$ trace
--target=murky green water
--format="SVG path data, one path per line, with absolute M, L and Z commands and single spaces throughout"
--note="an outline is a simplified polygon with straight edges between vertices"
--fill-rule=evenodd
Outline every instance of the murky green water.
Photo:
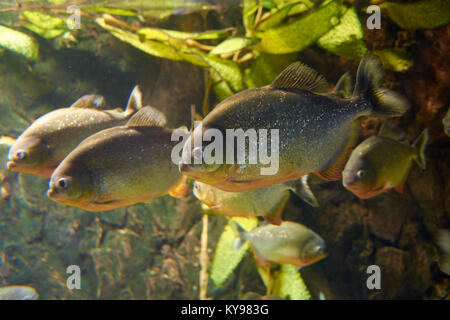
M 195 299 L 209 297 L 216 299 L 244 299 L 249 292 L 289 299 L 449 299 L 450 280 L 443 263 L 448 240 L 441 241 L 440 232 L 449 228 L 449 139 L 444 126 L 449 104 L 448 93 L 449 2 L 439 0 L 412 2 L 352 1 L 267 0 L 162 1 L 82 1 L 75 4 L 68 1 L 9 1 L 0 4 L 0 245 L 0 287 L 18 285 L 34 287 L 40 299 Z M 330 91 L 347 70 L 354 80 L 359 62 L 368 49 L 378 56 L 385 71 L 384 85 L 406 97 L 412 107 L 402 116 L 387 120 L 398 125 L 410 144 L 428 127 L 429 138 L 425 153 L 426 170 L 413 163 L 403 193 L 391 190 L 369 199 L 360 199 L 343 187 L 341 180 L 327 182 L 312 174 L 309 184 L 320 205 L 313 208 L 293 193 L 285 204 L 282 219 L 302 223 L 322 237 L 327 245 L 327 257 L 300 270 L 287 264 L 258 268 L 249 245 L 237 252 L 231 249 L 235 236 L 228 224 L 228 218 L 205 208 L 194 196 L 190 185 L 185 197 L 174 198 L 166 194 L 149 201 L 103 212 L 91 212 L 57 203 L 46 197 L 50 179 L 7 170 L 8 151 L 13 141 L 39 117 L 59 108 L 67 108 L 84 94 L 96 94 L 104 97 L 105 109 L 125 108 L 135 84 L 141 87 L 143 106 L 150 105 L 165 114 L 168 128 L 191 127 L 191 106 L 195 107 L 197 121 L 207 115 L 220 101 L 242 90 L 268 85 L 292 62 L 299 61 L 313 68 L 328 81 Z M 377 133 L 384 119 L 369 117 L 361 121 L 358 143 Z M 380 268 L 381 288 L 371 288 L 368 269 L 373 264 Z M 257 225 L 257 219 L 240 220 L 241 225 L 249 229 Z M 377 5 L 367 14 L 366 7 L 371 3 Z

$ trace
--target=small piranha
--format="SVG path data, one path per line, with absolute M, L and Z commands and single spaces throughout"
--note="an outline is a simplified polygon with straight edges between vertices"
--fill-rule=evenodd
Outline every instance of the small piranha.
M 440 270 L 448 275 L 450 275 L 450 230 L 441 229 L 438 231 L 437 242 L 439 249 L 439 266 Z
M 256 189 L 290 180 L 295 180 L 306 174 L 313 173 L 325 180 L 339 180 L 347 158 L 358 139 L 361 120 L 366 116 L 385 118 L 401 116 L 408 110 L 409 104 L 405 98 L 396 93 L 381 86 L 383 71 L 379 59 L 368 52 L 361 61 L 357 72 L 356 83 L 352 96 L 346 97 L 349 85 L 346 75 L 333 93 L 327 93 L 328 85 L 322 76 L 312 69 L 298 62 L 289 66 L 268 86 L 242 91 L 224 100 L 213 109 L 193 131 L 184 146 L 182 160 L 179 165 L 182 174 L 225 191 L 236 192 Z M 258 150 L 258 161 L 250 162 L 253 145 L 244 142 L 252 136 L 256 130 L 255 138 L 259 147 L 268 149 L 265 154 L 270 156 L 267 161 L 261 158 L 262 150 Z M 239 131 L 247 135 L 243 144 L 234 145 L 234 136 L 229 137 L 230 132 L 235 133 Z M 238 159 L 240 154 L 245 154 L 245 165 Z M 221 146 L 223 150 L 215 150 Z
M 171 135 L 174 130 L 165 128 L 166 119 L 162 113 L 151 107 L 147 106 L 138 111 L 125 125 L 107 129 L 96 133 L 82 141 L 60 164 L 51 176 L 47 193 L 49 198 L 59 203 L 76 207 L 95 212 L 109 210 L 130 205 L 139 202 L 148 201 L 160 195 L 168 193 L 174 196 L 180 196 L 179 191 L 185 189 L 185 178 L 181 176 L 176 165 L 171 160 L 171 155 L 175 142 L 171 142 Z M 187 128 L 179 128 L 183 130 L 187 135 Z
M 142 106 L 140 89 L 137 85 L 131 93 L 126 110 L 117 109 L 111 110 L 104 110 L 98 109 L 104 105 L 104 97 L 97 95 L 87 95 L 83 96 L 67 108 L 61 108 L 50 112 L 42 116 L 32 123 L 17 139 L 10 148 L 8 155 L 7 169 L 13 171 L 35 175 L 48 178 L 63 159 L 84 139 L 95 133 L 104 129 L 125 124 Z
M 205 204 L 211 209 L 216 212 L 227 216 L 238 217 L 261 216 L 268 222 L 273 224 L 280 225 L 282 212 L 286 204 L 290 197 L 290 192 L 294 192 L 307 203 L 317 208 L 318 202 L 307 183 L 308 175 L 302 177 L 301 186 L 298 192 L 294 183 L 287 182 L 258 189 L 241 192 L 229 192 L 221 190 L 209 185 L 196 181 L 193 190 L 195 197 Z
M 413 144 L 409 145 L 407 141 L 402 141 L 404 134 L 398 127 L 391 123 L 385 122 L 381 127 L 377 136 L 372 136 L 365 140 L 354 149 L 346 165 L 342 174 L 342 180 L 344 187 L 362 199 L 372 198 L 393 188 L 402 194 L 403 192 L 414 160 L 424 170 L 426 166 L 425 153 L 425 149 L 428 139 L 428 129 L 424 130 Z
M 7 286 L 5 287 L 0 287 L 0 300 L 37 300 L 39 296 L 34 288 L 27 286 Z
M 449 135 L 450 137 L 450 107 L 442 121 L 444 127 L 444 131 L 448 137 Z
M 233 229 L 238 237 L 234 244 L 234 249 L 238 249 L 247 241 L 249 240 L 255 251 L 259 261 L 269 261 L 281 264 L 291 264 L 301 268 L 316 262 L 322 259 L 327 255 L 325 241 L 316 233 L 302 224 L 288 221 L 283 221 L 280 226 L 272 225 L 264 225 L 247 232 L 236 223 L 232 224 Z

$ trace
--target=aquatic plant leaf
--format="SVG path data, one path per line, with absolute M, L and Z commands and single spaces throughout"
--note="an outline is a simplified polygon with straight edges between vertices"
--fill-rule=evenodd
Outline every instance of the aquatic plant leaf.
M 363 56 L 367 49 L 363 39 L 364 36 L 362 27 L 355 9 L 350 7 L 343 15 L 339 24 L 323 36 L 317 41 L 318 45 L 326 50 L 338 55 L 356 60 L 360 60 Z
M 255 88 L 264 86 L 270 84 L 278 75 L 284 69 L 293 62 L 297 60 L 297 54 L 294 53 L 282 55 L 273 55 L 265 53 L 260 53 L 251 66 L 245 70 L 245 82 L 248 88 Z
M 380 59 L 382 63 L 384 68 L 391 71 L 399 72 L 403 72 L 409 69 L 413 64 L 412 58 L 406 50 L 395 48 L 387 48 L 389 49 L 375 50 L 374 52 Z
M 243 20 L 243 24 L 246 30 L 246 35 L 250 37 L 251 36 L 252 36 L 255 18 L 255 14 L 258 8 L 258 0 L 243 0 L 243 11 L 242 16 Z
M 51 16 L 40 12 L 30 11 L 24 11 L 22 14 L 25 19 L 28 23 L 24 23 L 24 27 L 29 30 L 39 35 L 44 38 L 48 39 L 52 39 L 62 35 L 69 30 L 66 24 L 63 19 L 56 17 Z
M 279 26 L 288 15 L 294 4 L 289 4 L 291 5 L 286 6 L 280 10 L 271 15 L 265 20 L 259 23 L 256 29 L 259 31 L 262 31 Z
M 223 59 L 213 55 L 207 55 L 199 51 L 197 51 L 202 58 L 212 69 L 216 71 L 220 78 L 227 82 L 232 90 L 235 92 L 241 91 L 243 88 L 243 77 L 242 72 L 239 66 L 236 62 L 228 60 Z
M 143 28 L 138 31 L 139 35 L 147 39 L 152 40 L 167 41 L 172 38 L 172 39 L 185 40 L 189 39 L 202 40 L 210 40 L 219 39 L 225 37 L 229 34 L 229 30 L 218 30 L 203 32 L 193 33 L 174 30 L 163 29 L 157 28 Z
M 51 16 L 40 12 L 32 11 L 23 11 L 22 14 L 25 19 L 29 22 L 43 29 L 54 29 L 58 28 L 67 29 L 66 25 L 63 19 L 56 17 Z
M 225 40 L 219 44 L 211 51 L 210 50 L 210 54 L 220 54 L 234 52 L 245 48 L 259 42 L 259 39 L 252 38 L 236 37 L 234 38 L 230 38 Z
M 98 7 L 84 7 L 81 9 L 88 11 L 102 13 L 107 13 L 112 15 L 127 16 L 135 16 L 137 15 L 137 11 L 132 9 L 119 8 L 109 7 L 100 6 Z
M 450 23 L 450 1 L 446 0 L 424 0 L 416 2 L 404 3 L 384 2 L 379 5 L 382 10 L 387 12 L 389 18 L 395 22 L 399 26 L 404 29 L 433 29 Z
M 33 60 L 37 59 L 39 51 L 39 44 L 35 41 L 29 36 L 23 33 L 0 25 L 0 46 L 8 50 L 15 52 L 24 56 L 29 60 Z
M 264 8 L 269 10 L 275 8 L 276 6 L 276 4 L 271 0 L 262 0 L 261 2 L 261 6 Z
M 230 87 L 220 76 L 218 73 L 213 70 L 212 71 L 211 76 L 213 81 L 214 81 L 213 89 L 218 101 L 221 101 L 234 94 L 233 90 Z
M 57 37 L 65 33 L 67 31 L 64 29 L 57 29 L 59 28 L 53 29 L 43 29 L 35 25 L 31 24 L 27 25 L 24 25 L 25 28 L 37 34 L 38 34 L 42 37 L 48 39 L 52 39 Z
M 217 244 L 210 270 L 210 276 L 216 287 L 222 285 L 229 277 L 240 262 L 251 245 L 247 242 L 238 250 L 234 252 L 233 244 L 236 239 L 236 235 L 232 229 L 231 224 L 233 221 L 238 223 L 247 231 L 251 230 L 257 227 L 258 221 L 256 217 L 252 217 L 248 218 L 231 218 L 222 233 Z
M 212 6 L 205 0 L 153 0 L 149 1 L 135 0 L 119 1 L 111 0 L 109 1 L 105 1 L 102 5 L 110 7 L 114 7 L 126 9 L 136 10 L 138 14 L 144 17 L 149 17 L 153 18 L 164 19 L 172 15 L 182 14 L 187 12 L 191 12 L 205 10 Z
M 309 46 L 331 29 L 335 25 L 339 22 L 339 16 L 341 9 L 341 3 L 335 0 L 311 13 L 299 19 L 284 25 L 259 32 L 255 32 L 256 37 L 261 38 L 261 42 L 255 45 L 255 49 L 266 53 L 279 54 L 297 52 Z
M 105 23 L 103 18 L 97 18 L 96 22 L 105 29 L 109 31 L 113 35 L 119 39 L 151 55 L 172 60 L 179 61 L 183 60 L 198 66 L 206 67 L 209 65 L 199 56 L 191 52 L 188 48 L 184 48 L 184 50 L 177 49 L 172 46 L 162 42 L 143 39 L 143 41 L 137 34 L 106 24 Z
M 309 291 L 306 286 L 297 267 L 292 265 L 283 264 L 279 271 L 274 272 L 273 276 L 273 280 L 272 289 L 269 295 L 276 296 L 286 299 L 295 300 L 309 300 L 311 297 Z

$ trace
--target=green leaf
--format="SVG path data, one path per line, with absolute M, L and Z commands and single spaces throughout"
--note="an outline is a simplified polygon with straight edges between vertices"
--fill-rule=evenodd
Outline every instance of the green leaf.
M 289 4 L 291 5 L 286 6 L 280 10 L 275 13 L 270 15 L 267 19 L 259 23 L 258 27 L 257 25 L 257 30 L 259 31 L 263 31 L 269 29 L 279 26 L 288 15 L 294 4 Z
M 41 28 L 46 29 L 64 28 L 67 29 L 64 20 L 60 18 L 51 16 L 43 13 L 32 11 L 23 11 L 22 14 L 25 19 L 29 22 Z
M 380 59 L 382 63 L 384 68 L 391 71 L 399 72 L 403 72 L 409 69 L 413 64 L 412 58 L 406 50 L 395 48 L 388 48 L 390 49 L 375 50 L 374 52 Z
M 137 0 L 126 0 L 122 1 L 110 0 L 101 4 L 110 7 L 114 7 L 133 10 L 136 10 L 139 15 L 146 17 L 150 17 L 159 19 L 163 19 L 173 15 L 182 14 L 186 12 L 193 12 L 207 9 L 211 7 L 207 0 L 203 1 L 193 0 L 153 0 L 149 1 Z M 111 6 L 107 4 L 111 2 Z
M 360 60 L 363 56 L 367 49 L 363 39 L 364 36 L 361 24 L 357 14 L 354 8 L 350 8 L 345 13 L 341 19 L 341 22 L 317 41 L 318 45 L 326 50 L 338 55 L 356 60 Z
M 271 0 L 262 0 L 261 3 L 262 7 L 269 10 L 276 7 L 276 4 Z
M 296 300 L 309 300 L 311 297 L 309 292 L 301 276 L 300 272 L 297 271 L 298 267 L 291 265 L 283 264 L 279 271 L 274 272 L 273 278 L 274 278 L 273 282 L 272 291 L 269 295 L 277 296 L 285 299 Z
M 202 58 L 213 70 L 217 72 L 221 79 L 227 82 L 232 90 L 235 92 L 241 91 L 243 88 L 243 79 L 242 72 L 239 66 L 236 62 L 219 58 L 219 57 L 211 55 L 207 55 L 203 53 L 198 51 L 198 53 Z
M 137 14 L 136 10 L 122 8 L 104 7 L 83 7 L 83 10 L 94 12 L 103 13 L 107 13 L 112 15 L 127 16 L 136 16 Z
M 258 221 L 256 217 L 251 217 L 249 218 L 231 218 L 221 235 L 217 244 L 210 271 L 210 276 L 216 286 L 220 286 L 227 280 L 234 270 L 239 264 L 250 246 L 249 242 L 247 242 L 238 250 L 234 252 L 233 244 L 236 239 L 236 236 L 230 224 L 234 221 L 240 224 L 247 231 L 254 229 L 257 225 Z
M 246 34 L 247 36 L 251 36 L 253 32 L 253 27 L 255 18 L 255 14 L 258 8 L 258 0 L 243 0 L 243 11 L 242 15 L 243 19 L 243 24 L 246 30 Z
M 252 38 L 236 37 L 234 38 L 230 38 L 225 40 L 218 45 L 211 51 L 210 50 L 210 54 L 221 54 L 233 52 L 243 49 L 247 47 L 255 44 L 259 42 L 259 39 Z
M 270 84 L 279 74 L 283 70 L 289 65 L 293 62 L 297 60 L 297 54 L 294 53 L 282 55 L 273 55 L 264 53 L 260 53 L 251 66 L 245 70 L 245 81 L 248 88 L 255 88 L 264 86 Z
M 106 24 L 105 23 L 103 18 L 97 18 L 96 22 L 105 29 L 109 31 L 113 35 L 119 39 L 130 44 L 138 49 L 143 51 L 151 55 L 172 60 L 179 61 L 183 60 L 198 66 L 207 67 L 208 65 L 198 54 L 186 47 L 179 49 L 174 48 L 170 45 L 157 41 L 143 39 L 142 41 L 137 34 Z
M 23 33 L 0 25 L 0 46 L 8 50 L 15 52 L 24 56 L 29 60 L 33 60 L 37 59 L 39 51 L 39 47 L 38 43 L 34 41 L 31 37 Z
M 230 87 L 224 80 L 222 80 L 220 76 L 213 70 L 212 74 L 211 75 L 212 78 L 215 83 L 213 86 L 213 89 L 218 100 L 221 101 L 225 99 L 234 94 L 233 90 Z
M 57 37 L 63 34 L 68 30 L 59 28 L 51 29 L 44 29 L 39 27 L 39 26 L 31 24 L 28 24 L 23 27 L 35 33 L 40 35 L 42 37 L 48 39 L 52 39 Z
M 261 38 L 261 42 L 255 46 L 255 49 L 266 53 L 279 54 L 297 52 L 302 50 L 313 43 L 331 29 L 335 25 L 339 22 L 339 17 L 342 6 L 340 2 L 336 0 L 299 19 L 284 25 L 259 32 L 255 32 L 256 37 Z
M 25 11 L 21 13 L 25 19 L 29 23 L 25 23 L 23 26 L 27 29 L 47 39 L 51 39 L 59 36 L 65 33 L 68 29 L 66 24 L 63 19 L 56 17 L 51 16 L 43 13 L 32 11 Z
M 384 2 L 379 5 L 382 10 L 387 11 L 389 18 L 395 22 L 399 26 L 404 29 L 433 29 L 450 23 L 450 1 L 446 0 L 424 0 L 416 2 L 404 3 Z
M 210 40 L 219 39 L 225 37 L 229 34 L 229 30 L 218 30 L 196 33 L 183 32 L 181 31 L 164 29 L 156 28 L 143 28 L 138 31 L 139 35 L 147 39 L 151 40 L 168 41 L 169 39 L 186 40 L 190 39 L 201 40 Z

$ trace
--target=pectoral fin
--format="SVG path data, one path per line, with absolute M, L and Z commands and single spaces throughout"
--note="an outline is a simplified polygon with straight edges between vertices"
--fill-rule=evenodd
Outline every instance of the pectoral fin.
M 358 121 L 353 121 L 351 129 L 345 145 L 340 154 L 336 157 L 334 162 L 326 169 L 322 171 L 318 171 L 314 172 L 316 175 L 325 180 L 333 181 L 341 179 L 341 174 L 344 169 L 346 162 L 352 151 L 358 139 L 359 135 L 359 129 L 360 129 Z
M 297 184 L 293 184 L 292 182 L 288 183 L 290 184 L 290 190 L 296 194 L 297 196 L 310 205 L 314 207 L 318 207 L 319 205 L 318 201 L 311 189 L 308 183 L 309 177 L 309 175 L 305 175 L 300 178 L 301 183 L 300 187 L 297 187 Z
M 168 191 L 169 195 L 175 198 L 181 198 L 186 196 L 188 192 L 189 188 L 189 184 L 187 182 L 187 177 L 185 176 L 183 176 L 179 182 L 173 187 Z

